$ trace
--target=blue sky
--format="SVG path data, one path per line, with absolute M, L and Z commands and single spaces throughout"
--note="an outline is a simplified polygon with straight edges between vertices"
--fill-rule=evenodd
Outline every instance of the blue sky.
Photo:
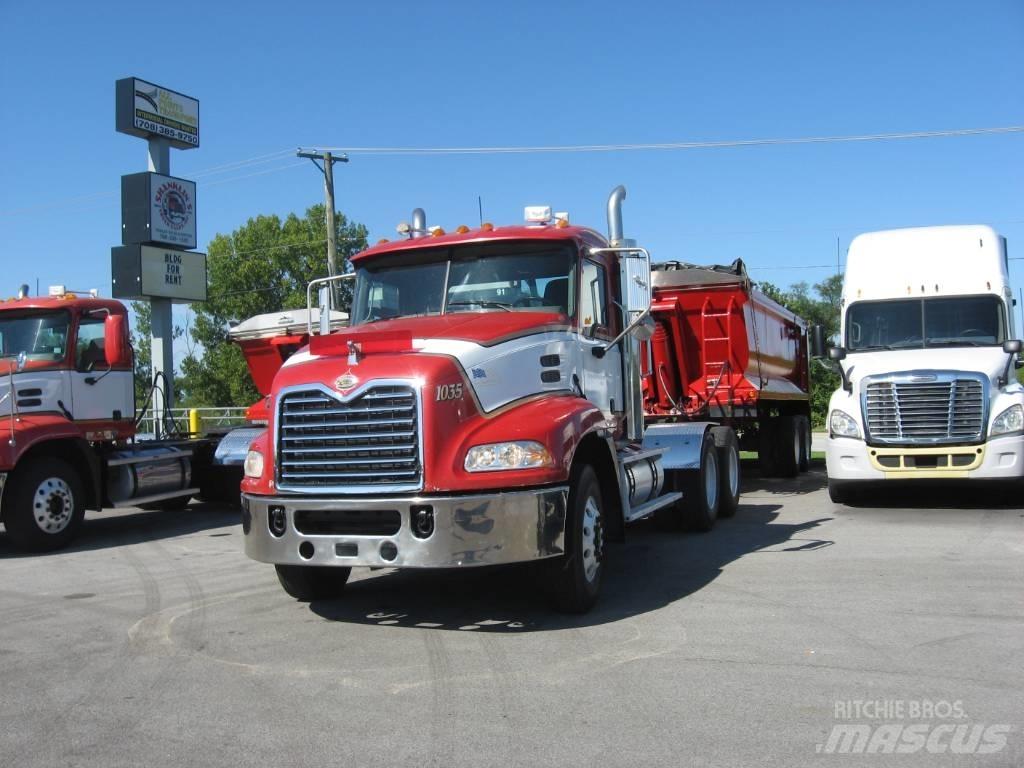
M 1024 1 L 856 2 L 486 3 L 120 3 L 4 3 L 0 28 L 0 169 L 0 260 L 7 293 L 23 281 L 110 289 L 109 249 L 120 242 L 119 176 L 145 169 L 145 142 L 113 131 L 114 80 L 135 75 L 201 99 L 202 147 L 171 155 L 172 174 L 198 179 L 199 245 L 261 213 L 287 214 L 323 200 L 321 177 L 308 161 L 298 161 L 286 151 L 298 146 L 371 147 L 516 146 L 694 141 L 857 134 L 1024 125 Z M 338 208 L 369 227 L 372 239 L 394 236 L 394 226 L 418 205 L 444 227 L 476 223 L 478 194 L 487 221 L 517 223 L 526 204 L 548 204 L 602 230 L 605 196 L 619 182 L 628 185 L 625 230 L 659 258 L 718 263 L 744 257 L 754 278 L 782 284 L 823 279 L 853 236 L 869 229 L 928 224 L 991 223 L 1009 238 L 1011 256 L 1024 256 L 1024 134 L 867 143 L 575 154 L 418 156 L 356 155 L 336 172 Z M 212 167 L 278 153 L 276 157 L 203 176 Z M 1024 286 L 1024 262 L 1015 262 L 1014 285 Z

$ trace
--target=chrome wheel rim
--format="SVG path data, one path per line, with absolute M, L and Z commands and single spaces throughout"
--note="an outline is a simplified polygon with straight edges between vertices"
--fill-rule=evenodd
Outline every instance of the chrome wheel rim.
M 597 500 L 591 495 L 586 501 L 583 512 L 581 550 L 584 576 L 588 583 L 592 583 L 596 578 L 600 564 L 600 558 L 602 542 L 600 511 Z
M 48 534 L 57 534 L 64 530 L 69 524 L 72 518 L 74 510 L 74 499 L 70 486 L 62 479 L 58 477 L 50 477 L 45 479 L 39 484 L 33 497 L 33 518 L 40 530 Z
M 713 509 L 717 502 L 719 483 L 718 463 L 715 453 L 711 453 L 705 471 L 704 480 L 704 486 L 707 509 Z

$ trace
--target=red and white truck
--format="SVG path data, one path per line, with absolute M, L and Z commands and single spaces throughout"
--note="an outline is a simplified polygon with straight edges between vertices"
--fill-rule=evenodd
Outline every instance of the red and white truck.
M 683 376 L 687 391 L 661 390 L 650 380 L 669 359 L 657 350 L 658 319 L 671 310 L 652 307 L 652 272 L 648 252 L 623 236 L 621 210 L 625 189 L 618 186 L 608 200 L 609 237 L 550 215 L 550 209 L 528 209 L 528 225 L 428 230 L 419 208 L 405 240 L 381 243 L 351 258 L 356 277 L 349 327 L 311 337 L 308 346 L 289 357 L 276 374 L 268 403 L 269 425 L 247 452 L 242 490 L 244 548 L 251 559 L 274 564 L 283 589 L 301 601 L 332 595 L 342 590 L 352 567 L 457 568 L 537 561 L 557 606 L 583 612 L 595 603 L 604 573 L 607 541 L 621 538 L 626 523 L 655 514 L 673 524 L 709 528 L 718 514 L 734 511 L 738 495 L 738 440 L 731 425 L 690 418 L 701 392 L 709 409 L 720 405 L 726 392 L 737 402 L 724 419 L 762 413 L 766 421 L 787 417 L 745 393 L 738 376 L 759 368 L 744 350 L 729 358 L 728 380 L 709 391 Z M 325 319 L 331 296 L 330 278 L 314 282 Z M 794 348 L 805 338 L 799 322 L 800 335 L 778 340 Z M 768 361 L 762 358 L 756 388 L 763 387 Z M 735 317 L 749 317 L 753 307 L 744 301 Z M 733 478 L 718 469 L 723 461 L 737 470 Z M 645 404 L 658 411 L 645 421 Z
M 132 355 L 126 307 L 116 300 L 76 295 L 56 286 L 46 297 L 31 297 L 24 285 L 17 298 L 0 303 L 0 504 L 0 517 L 13 544 L 25 550 L 46 550 L 64 546 L 77 534 L 86 510 L 128 506 L 183 507 L 199 490 L 199 476 L 210 468 L 216 440 L 190 439 L 136 442 L 136 418 Z

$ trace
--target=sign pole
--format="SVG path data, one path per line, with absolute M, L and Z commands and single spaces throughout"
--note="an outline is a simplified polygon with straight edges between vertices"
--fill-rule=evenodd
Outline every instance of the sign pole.
M 174 399 L 173 386 L 174 373 L 172 301 L 167 298 L 150 298 L 151 316 L 151 374 L 156 384 L 153 388 L 152 397 L 152 408 L 155 439 L 162 439 L 167 409 L 173 408 Z M 149 171 L 165 175 L 170 175 L 170 146 L 167 139 L 153 136 L 148 139 L 148 167 Z

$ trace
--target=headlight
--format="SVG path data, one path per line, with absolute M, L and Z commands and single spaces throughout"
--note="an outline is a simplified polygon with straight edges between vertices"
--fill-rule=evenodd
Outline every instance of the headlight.
M 470 472 L 521 469 L 552 466 L 553 462 L 550 455 L 544 446 L 534 441 L 515 441 L 474 446 L 467 453 L 464 465 L 465 470 Z
M 861 436 L 859 428 L 855 420 L 843 411 L 837 409 L 832 411 L 829 421 L 830 435 L 832 437 L 860 438 Z
M 994 419 L 990 433 L 993 436 L 1006 434 L 1024 431 L 1024 408 L 1019 403 L 1004 410 Z
M 246 477 L 257 478 L 262 477 L 264 468 L 264 458 L 262 453 L 256 450 L 249 450 L 244 461 L 244 473 Z

